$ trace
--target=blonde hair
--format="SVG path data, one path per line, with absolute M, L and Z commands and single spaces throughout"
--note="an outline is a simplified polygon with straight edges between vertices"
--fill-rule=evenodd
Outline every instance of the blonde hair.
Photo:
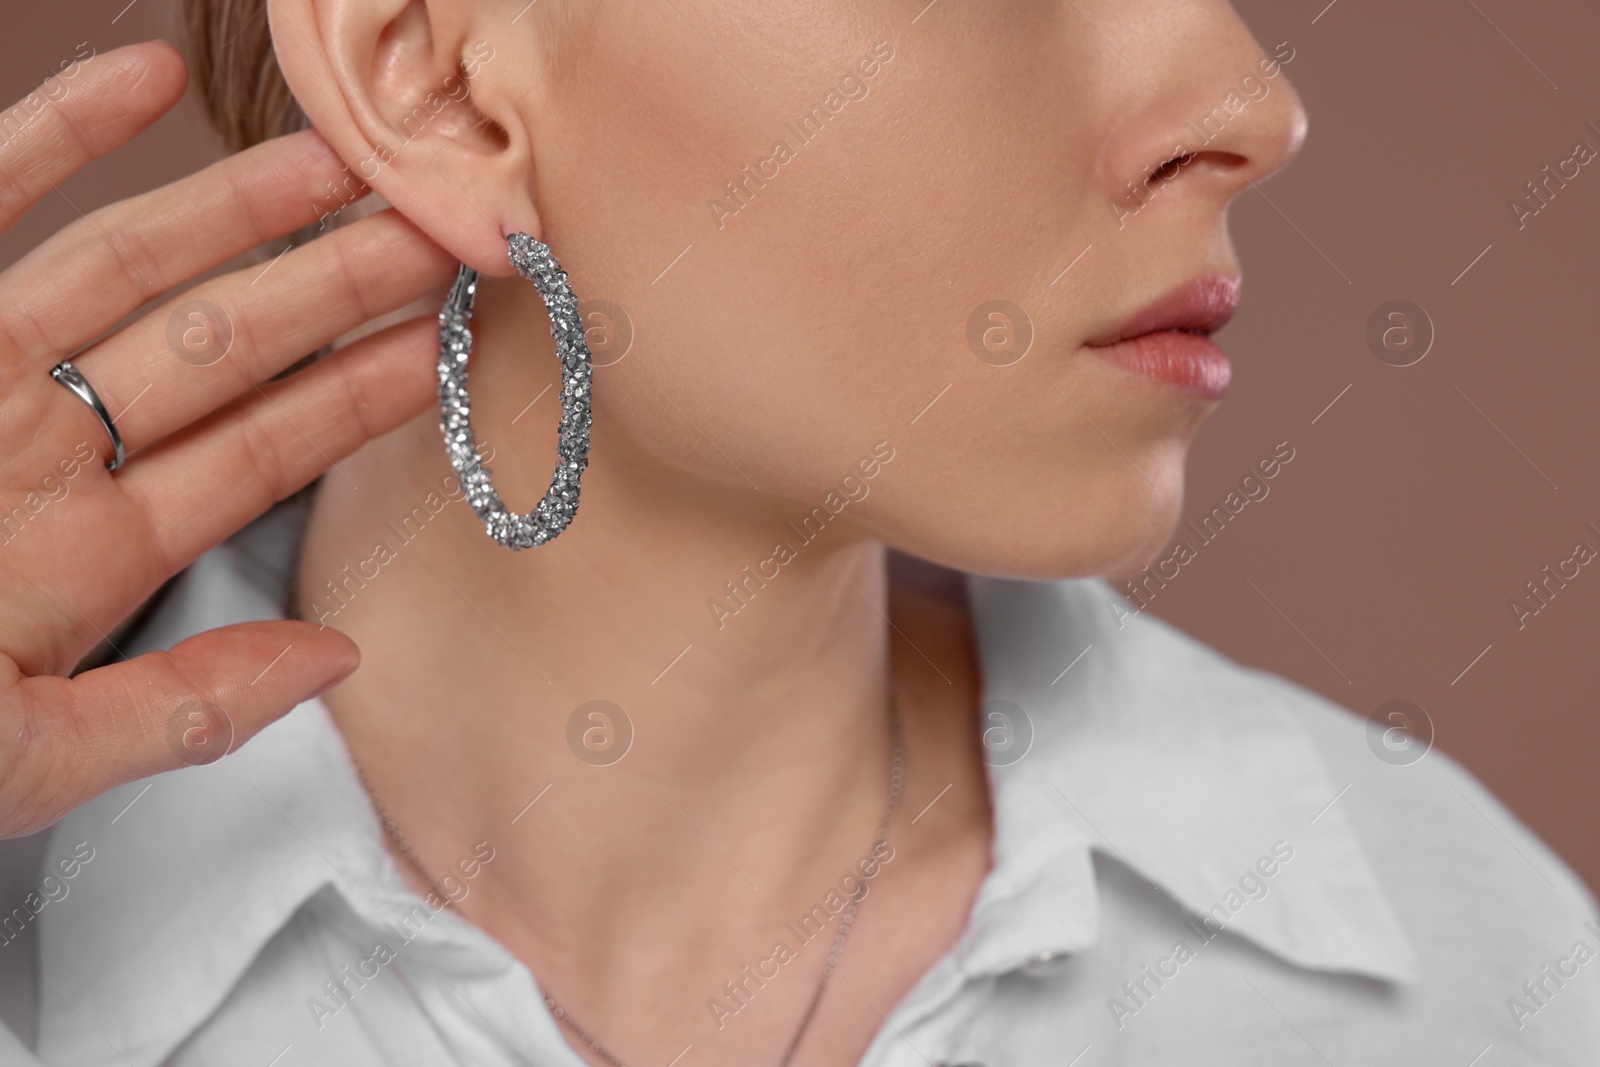
M 267 17 L 267 0 L 183 0 L 184 37 L 192 76 L 211 124 L 220 134 L 229 151 L 236 151 L 305 128 L 309 123 L 291 93 L 276 60 Z

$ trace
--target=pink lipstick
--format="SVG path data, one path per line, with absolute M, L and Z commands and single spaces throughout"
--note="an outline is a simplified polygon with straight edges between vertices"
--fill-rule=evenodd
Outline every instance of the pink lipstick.
M 1113 328 L 1086 341 L 1087 346 L 1127 370 L 1150 379 L 1167 382 L 1204 399 L 1219 400 L 1225 395 L 1231 378 L 1231 366 L 1225 354 L 1209 337 L 1231 319 L 1240 300 L 1240 278 L 1206 274 L 1189 282 L 1137 312 Z

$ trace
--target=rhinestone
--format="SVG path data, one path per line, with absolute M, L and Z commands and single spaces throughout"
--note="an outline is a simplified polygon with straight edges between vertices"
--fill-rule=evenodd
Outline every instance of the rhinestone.
M 469 326 L 476 291 L 477 273 L 464 265 L 440 315 L 440 355 L 437 366 L 442 432 L 450 459 L 468 501 L 493 539 L 512 550 L 534 547 L 554 538 L 568 526 L 577 511 L 581 475 L 587 465 L 591 414 L 585 382 L 592 376 L 592 365 L 576 297 L 572 293 L 565 274 L 546 245 L 523 233 L 508 237 L 509 261 L 523 277 L 531 281 L 544 299 L 563 375 L 563 410 L 558 429 L 557 463 L 548 492 L 526 516 L 509 512 L 491 483 L 490 473 L 478 457 L 470 420 L 471 409 L 467 378 L 473 339 Z

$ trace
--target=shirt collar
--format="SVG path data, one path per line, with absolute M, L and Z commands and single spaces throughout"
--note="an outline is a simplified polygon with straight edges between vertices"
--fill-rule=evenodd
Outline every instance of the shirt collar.
M 1125 864 L 1182 905 L 1302 967 L 1414 982 L 1416 959 L 1333 797 L 1334 791 L 1293 711 L 1318 699 L 1272 677 L 1245 671 L 1159 621 L 1106 610 L 1115 594 L 1099 580 L 1033 583 L 967 576 L 982 672 L 995 831 L 993 863 L 952 960 L 963 975 L 1000 974 L 1088 947 L 1098 938 L 1099 911 L 1093 852 Z M 383 845 L 381 829 L 326 708 L 313 699 L 218 764 L 184 769 L 116 789 L 70 814 L 55 828 L 54 850 L 86 840 L 97 852 L 72 890 L 78 905 L 41 912 L 40 975 L 60 994 L 41 997 L 40 1050 L 47 1061 L 91 1062 L 110 1044 L 133 1067 L 156 1064 L 213 1011 L 271 937 L 316 893 L 329 889 L 375 925 L 415 907 Z M 195 632 L 235 622 L 282 616 L 301 516 L 281 508 L 194 563 L 129 647 L 130 654 L 168 646 Z M 449 969 L 515 966 L 505 949 L 446 910 L 428 927 L 416 950 Z M 1294 850 L 1273 874 L 1240 886 L 1275 846 Z
M 998 973 L 1083 948 L 1097 939 L 1098 909 L 1090 852 L 1098 852 L 1156 885 L 1189 912 L 1302 967 L 1411 983 L 1419 977 L 1416 956 L 1335 799 L 1336 793 L 1297 714 L 1344 713 L 1277 677 L 1243 669 L 1157 619 L 1130 614 L 1107 584 L 1097 580 L 1039 583 L 968 576 L 967 585 L 983 672 L 985 721 L 999 741 L 1010 728 L 1014 748 L 990 756 L 996 832 L 993 870 L 982 887 L 960 954 L 968 974 Z

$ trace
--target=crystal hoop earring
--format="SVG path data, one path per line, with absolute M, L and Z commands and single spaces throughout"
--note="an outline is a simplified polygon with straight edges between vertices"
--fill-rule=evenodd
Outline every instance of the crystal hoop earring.
M 577 300 L 549 247 L 523 232 L 508 236 L 509 261 L 521 276 L 532 282 L 544 300 L 562 371 L 562 411 L 557 448 L 558 461 L 548 491 L 534 509 L 525 515 L 509 512 L 491 483 L 491 473 L 479 459 L 470 420 L 471 405 L 466 382 L 473 340 L 469 326 L 479 273 L 463 264 L 440 314 L 439 395 L 441 426 L 447 451 L 468 503 L 481 518 L 490 537 L 513 551 L 540 545 L 558 536 L 572 520 L 578 508 L 581 477 L 587 465 L 590 438 L 592 366 Z

